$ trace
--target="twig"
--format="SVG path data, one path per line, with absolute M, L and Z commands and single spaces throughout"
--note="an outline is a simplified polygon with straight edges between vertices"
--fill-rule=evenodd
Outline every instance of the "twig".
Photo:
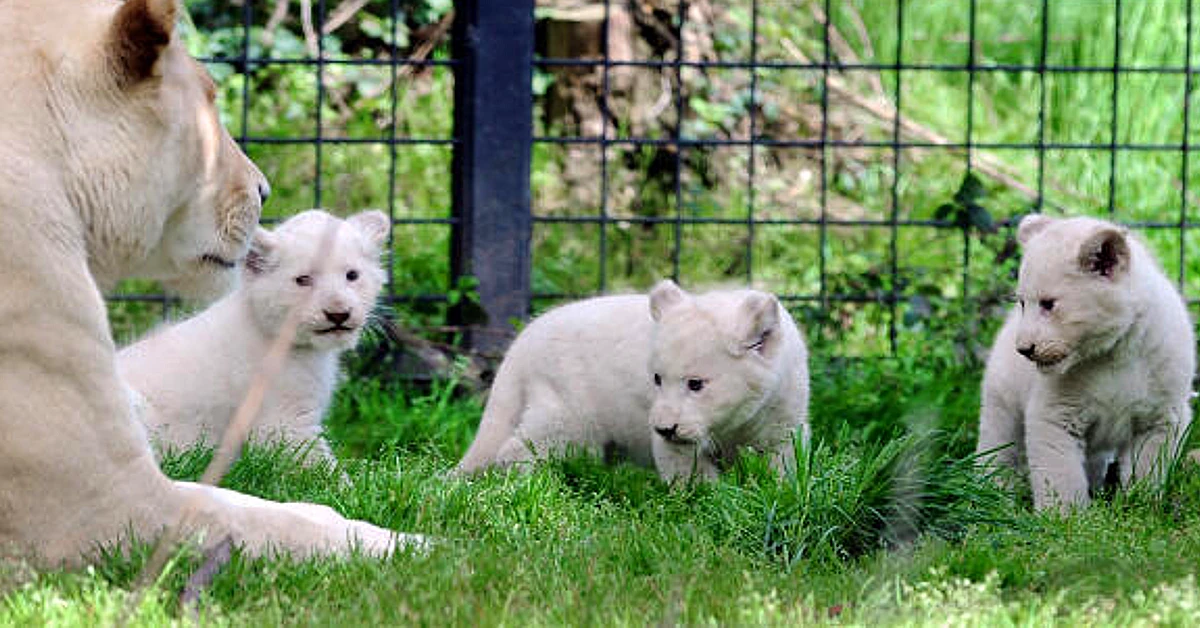
M 487 386 L 482 376 L 486 369 L 486 361 L 476 354 L 464 351 L 452 345 L 431 341 L 403 329 L 387 318 L 380 318 L 385 334 L 393 343 L 410 351 L 432 371 L 445 378 L 457 378 L 475 393 L 485 390 Z M 465 369 L 459 367 L 456 360 L 452 359 L 453 355 L 465 357 L 469 363 Z
M 290 0 L 276 0 L 276 3 L 270 16 L 264 28 L 262 39 L 265 47 L 271 47 L 273 40 L 275 31 L 287 16 Z
M 337 6 L 333 12 L 328 15 L 322 29 L 323 34 L 328 35 L 347 22 L 361 9 L 368 4 L 369 0 L 345 0 Z
M 311 56 L 316 57 L 320 56 L 320 45 L 313 24 L 311 0 L 300 0 L 300 5 L 301 25 L 307 47 Z
M 450 9 L 438 22 L 428 37 L 415 47 L 408 57 L 409 64 L 398 69 L 395 77 L 397 81 L 408 80 L 415 72 L 416 64 L 427 59 L 435 47 L 446 35 L 452 26 L 455 15 L 455 9 Z M 378 97 L 391 88 L 392 80 L 390 76 L 386 81 L 381 82 L 379 86 L 369 92 L 364 92 L 363 97 L 370 99 Z
M 309 291 L 306 298 L 293 305 L 262 360 L 245 396 L 226 429 L 210 463 L 199 483 L 215 486 L 220 482 L 240 453 L 248 435 L 252 423 L 262 406 L 266 392 L 281 371 L 296 336 L 303 312 L 307 310 L 314 293 Z M 177 545 L 183 541 L 185 532 L 189 530 L 205 494 L 197 491 L 184 504 L 174 524 L 166 527 L 157 540 L 150 557 L 139 574 L 137 592 L 129 598 L 125 611 L 125 620 L 130 616 L 147 588 L 159 579 Z M 327 253 L 332 247 L 339 225 L 333 222 L 323 233 L 314 259 L 318 261 L 319 271 L 326 272 L 330 257 Z
M 216 575 L 231 561 L 233 540 L 231 535 L 227 535 L 222 541 L 208 551 L 203 564 L 189 577 L 179 600 L 182 607 L 189 609 L 194 622 L 199 622 L 198 602 L 202 592 L 211 585 Z
M 834 52 L 848 63 L 856 64 L 859 60 L 853 48 L 841 34 L 838 29 L 828 22 L 829 17 L 825 14 L 818 2 L 811 2 L 810 6 L 815 19 L 820 23 L 828 24 L 830 45 L 834 48 Z M 861 28 L 859 35 L 863 42 L 865 50 L 869 56 L 873 56 L 873 51 L 869 38 L 865 33 L 865 26 L 862 25 L 861 18 L 852 7 L 848 7 L 851 13 Z M 865 75 L 875 93 L 881 97 L 885 95 L 884 87 L 880 78 L 878 72 L 866 72 Z
M 889 124 L 899 124 L 901 130 L 910 136 L 938 145 L 951 145 L 950 140 L 937 132 L 909 119 L 899 116 L 893 105 L 886 101 L 879 102 L 862 96 L 847 86 L 843 80 L 836 76 L 828 76 L 828 88 L 856 107 Z M 1018 191 L 1031 200 L 1036 201 L 1039 197 L 1037 191 L 1017 179 L 1015 174 L 1008 172 L 1005 166 L 984 155 L 976 154 L 973 166 L 977 170 L 1004 185 Z M 809 59 L 787 38 L 783 38 L 781 43 L 796 60 L 802 63 L 810 63 Z

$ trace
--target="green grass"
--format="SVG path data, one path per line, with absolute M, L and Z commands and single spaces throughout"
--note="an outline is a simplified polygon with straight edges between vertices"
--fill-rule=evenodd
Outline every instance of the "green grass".
M 649 623 L 776 625 L 832 621 L 854 625 L 1146 623 L 1188 624 L 1200 619 L 1200 591 L 1191 576 L 1200 561 L 1200 471 L 1190 466 L 1179 472 L 1164 497 L 1145 487 L 1103 499 L 1085 512 L 1066 518 L 1032 513 L 1027 494 L 1009 496 L 973 470 L 970 460 L 979 372 L 947 363 L 918 366 L 895 360 L 839 362 L 818 357 L 814 377 L 814 441 L 794 478 L 778 481 L 762 459 L 748 459 L 711 486 L 667 487 L 646 469 L 579 458 L 549 462 L 526 474 L 490 474 L 470 481 L 445 476 L 473 434 L 480 402 L 451 395 L 446 384 L 421 393 L 362 380 L 342 388 L 328 426 L 352 482 L 344 485 L 333 468 L 300 468 L 287 448 L 252 447 L 226 480 L 226 485 L 273 499 L 317 501 L 384 526 L 436 536 L 443 541 L 428 555 L 400 554 L 385 560 L 251 560 L 236 556 L 207 590 L 196 612 L 209 624 L 643 625 Z M 127 556 L 112 555 L 88 571 L 39 573 L 7 563 L 0 572 L 0 625 L 112 623 L 125 612 L 134 626 L 189 621 L 176 598 L 200 558 L 184 553 L 135 608 L 127 602 L 146 551 Z M 197 478 L 210 454 L 191 450 L 169 458 L 164 466 L 174 477 Z

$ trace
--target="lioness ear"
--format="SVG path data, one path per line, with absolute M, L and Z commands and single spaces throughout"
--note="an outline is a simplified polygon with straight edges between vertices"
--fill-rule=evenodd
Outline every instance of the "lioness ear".
M 1127 271 L 1130 263 L 1131 252 L 1125 230 L 1113 227 L 1102 227 L 1082 244 L 1079 251 L 1078 262 L 1084 272 L 1110 279 L 1115 279 Z
M 251 241 L 250 248 L 245 258 L 244 265 L 246 272 L 251 275 L 261 275 L 272 269 L 276 264 L 273 256 L 276 246 L 276 236 L 263 228 L 257 227 Z
M 734 355 L 741 355 L 753 351 L 769 356 L 778 345 L 779 305 L 775 295 L 761 292 L 752 292 L 743 301 L 739 308 L 734 338 L 734 345 L 731 349 Z
M 354 227 L 378 248 L 383 246 L 386 242 L 391 228 L 391 220 L 383 211 L 371 210 L 356 214 L 347 218 L 347 222 Z
M 657 322 L 661 320 L 663 313 L 667 310 L 684 300 L 686 295 L 682 289 L 670 279 L 664 279 L 654 286 L 649 295 L 650 303 L 650 311 L 652 319 Z
M 126 86 L 134 84 L 152 76 L 156 65 L 164 50 L 170 42 L 174 30 L 178 12 L 177 0 L 126 0 L 120 7 L 109 29 L 107 45 L 111 66 L 119 85 Z
M 1031 238 L 1051 223 L 1054 219 L 1041 214 L 1031 214 L 1026 216 L 1020 221 L 1017 231 L 1017 238 L 1019 243 L 1023 245 L 1027 244 Z

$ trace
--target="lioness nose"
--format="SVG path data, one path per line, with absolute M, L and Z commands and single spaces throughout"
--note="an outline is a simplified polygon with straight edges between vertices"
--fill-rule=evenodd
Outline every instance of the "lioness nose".
M 271 194 L 271 188 L 269 183 L 264 179 L 259 182 L 257 188 L 258 194 L 260 197 L 260 203 L 265 203 Z
M 350 314 L 348 311 L 344 312 L 331 312 L 322 310 L 328 321 L 334 324 L 339 325 L 345 322 L 349 319 Z
M 1034 355 L 1035 351 L 1035 344 L 1029 344 L 1024 346 L 1019 346 L 1016 351 L 1021 355 L 1028 359 L 1032 359 Z
M 677 434 L 678 425 L 674 424 L 669 427 L 664 427 L 656 426 L 653 430 L 666 440 L 672 440 Z

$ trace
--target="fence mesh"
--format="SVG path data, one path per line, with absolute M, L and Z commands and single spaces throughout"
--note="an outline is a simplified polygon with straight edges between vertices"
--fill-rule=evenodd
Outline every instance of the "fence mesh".
M 1194 1 L 1179 0 L 537 0 L 537 41 L 512 41 L 533 48 L 531 206 L 512 209 L 532 213 L 532 312 L 568 298 L 648 288 L 659 277 L 674 277 L 686 287 L 748 283 L 777 293 L 809 327 L 810 336 L 850 356 L 918 352 L 932 335 L 946 333 L 966 341 L 983 337 L 979 321 L 996 319 L 1011 291 L 1017 253 L 1011 236 L 1014 219 L 1030 211 L 1108 216 L 1139 231 L 1193 304 L 1200 298 L 1200 253 L 1195 212 Z M 221 86 L 221 104 L 231 131 L 271 179 L 276 193 L 265 210 L 267 223 L 313 205 L 348 213 L 367 208 L 385 209 L 395 220 L 388 298 L 405 322 L 436 327 L 465 288 L 451 276 L 452 172 L 455 71 L 449 36 L 457 7 L 438 1 L 247 2 L 239 6 L 190 0 L 192 50 L 207 63 Z M 169 307 L 140 282 L 128 282 L 114 298 L 114 327 L 136 334 Z
M 1140 230 L 1191 301 L 1198 297 L 1192 194 L 1194 11 L 1192 0 L 880 0 L 628 2 L 610 0 L 571 8 L 550 2 L 541 11 L 537 152 L 553 172 L 535 166 L 535 298 L 548 300 L 615 289 L 642 288 L 655 276 L 671 276 L 689 284 L 749 282 L 777 293 L 809 321 L 811 333 L 854 355 L 919 351 L 930 334 L 944 331 L 968 340 L 978 334 L 978 320 L 996 320 L 1011 290 L 1016 260 L 1011 225 L 1028 211 L 1106 216 Z M 600 261 L 585 274 L 563 262 L 564 250 Z M 578 43 L 597 30 L 590 49 Z
M 332 2 L 218 2 L 189 0 L 186 39 L 191 53 L 204 62 L 219 86 L 218 101 L 227 129 L 272 182 L 273 195 L 264 208 L 263 223 L 268 227 L 300 211 L 318 206 L 342 216 L 373 208 L 387 212 L 394 222 L 385 301 L 406 323 L 425 326 L 443 323 L 452 280 L 448 255 L 453 216 L 450 197 L 450 163 L 455 142 L 453 131 L 454 60 L 450 52 L 450 32 L 455 13 L 449 3 L 416 4 L 399 0 Z M 151 284 L 130 280 L 110 297 L 112 321 L 117 340 L 130 340 L 174 310 L 178 304 L 156 292 Z

